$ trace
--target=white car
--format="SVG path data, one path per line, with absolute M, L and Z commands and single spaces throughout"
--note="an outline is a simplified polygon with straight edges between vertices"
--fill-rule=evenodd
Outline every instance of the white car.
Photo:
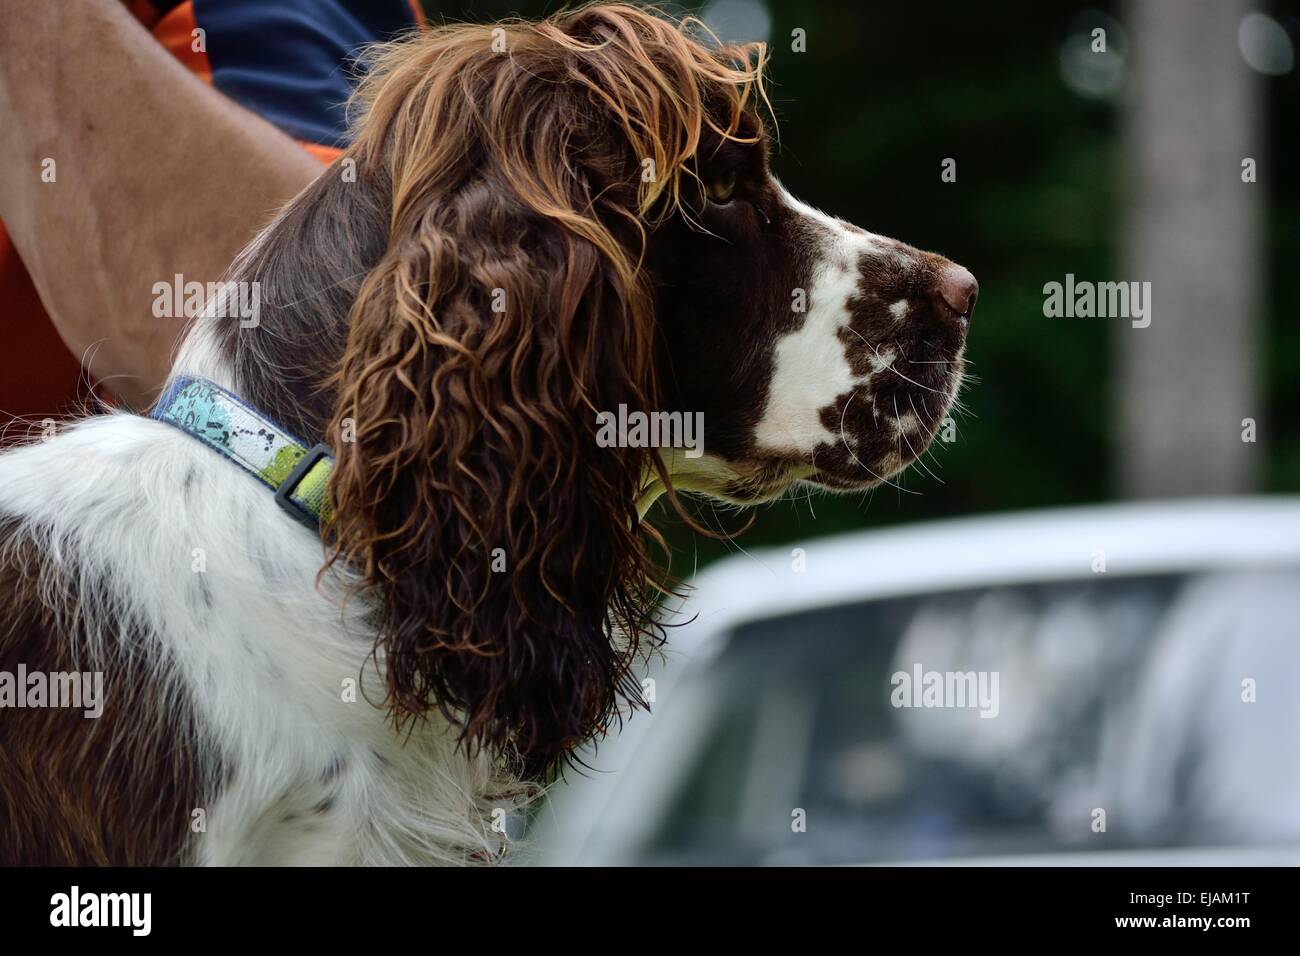
M 547 864 L 1026 863 L 1300 863 L 1300 497 L 1105 506 L 967 519 L 866 532 L 733 556 L 701 573 L 670 631 L 666 660 L 650 671 L 653 714 L 638 713 L 585 756 L 590 771 L 568 774 L 530 824 L 528 860 Z

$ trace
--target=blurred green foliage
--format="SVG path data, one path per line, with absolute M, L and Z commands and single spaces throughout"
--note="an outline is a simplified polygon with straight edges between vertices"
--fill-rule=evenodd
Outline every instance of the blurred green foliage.
M 1119 278 L 1118 245 L 1122 196 L 1118 132 L 1123 97 L 1093 100 L 1071 90 L 1062 78 L 1060 50 L 1077 16 L 1091 9 L 1122 17 L 1118 4 L 1007 0 L 998 3 L 769 0 L 772 92 L 781 137 L 775 171 L 796 196 L 845 219 L 950 257 L 974 270 L 982 287 L 968 347 L 971 374 L 954 444 L 936 443 L 926 461 L 938 478 L 915 466 L 901 480 L 909 494 L 885 486 L 868 495 L 798 497 L 764 506 L 737 542 L 705 540 L 682 529 L 662 507 L 656 513 L 679 553 L 673 570 L 681 574 L 728 551 L 882 524 L 957 514 L 1101 501 L 1112 497 L 1114 434 L 1111 322 L 1044 319 L 1042 285 L 1066 275 Z M 1261 358 L 1268 407 L 1260 413 L 1263 491 L 1300 490 L 1300 324 L 1300 284 L 1288 282 L 1300 256 L 1300 192 L 1297 177 L 1300 130 L 1293 121 L 1300 98 L 1300 73 L 1265 79 L 1267 148 L 1259 159 L 1259 184 L 1268 193 L 1265 353 Z M 514 13 L 533 17 L 557 10 L 557 3 L 429 4 L 439 18 L 484 20 Z M 739 530 L 748 518 L 700 503 L 700 521 L 715 528 Z M 957 159 L 957 183 L 940 182 L 943 158 Z M 806 52 L 791 51 L 791 30 L 806 30 Z M 1299 40 L 1295 19 L 1277 14 Z M 700 4 L 670 7 L 694 13 Z

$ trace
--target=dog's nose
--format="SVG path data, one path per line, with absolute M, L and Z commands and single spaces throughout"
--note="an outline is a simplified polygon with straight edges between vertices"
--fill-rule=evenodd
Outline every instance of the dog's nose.
M 970 271 L 959 265 L 948 263 L 941 271 L 938 280 L 938 292 L 948 307 L 958 315 L 969 321 L 978 295 L 978 283 Z

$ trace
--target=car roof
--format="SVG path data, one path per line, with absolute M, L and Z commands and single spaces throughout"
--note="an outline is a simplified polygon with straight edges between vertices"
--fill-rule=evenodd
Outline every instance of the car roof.
M 676 615 L 692 620 L 669 638 L 686 655 L 707 650 L 710 639 L 743 623 L 801 611 L 877 599 L 999 585 L 1068 580 L 1095 575 L 1094 564 L 1102 557 L 1106 575 L 1123 576 L 1300 564 L 1300 496 L 1206 499 L 1100 505 L 991 515 L 894 526 L 738 553 L 708 568 L 697 577 Z

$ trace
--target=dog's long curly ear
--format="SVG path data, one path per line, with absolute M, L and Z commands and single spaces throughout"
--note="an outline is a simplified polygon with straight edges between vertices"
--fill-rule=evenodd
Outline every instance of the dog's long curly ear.
M 602 727 L 621 701 L 641 699 L 630 668 L 640 639 L 651 633 L 651 567 L 635 502 L 649 475 L 668 482 L 652 449 L 600 447 L 597 413 L 656 408 L 652 299 L 638 261 L 657 211 L 675 198 L 676 175 L 699 141 L 705 87 L 724 86 L 741 105 L 758 73 L 748 63 L 731 66 L 666 21 L 633 9 L 596 7 L 537 24 L 445 28 L 381 52 L 359 92 L 368 115 L 351 150 L 359 174 L 391 182 L 392 214 L 386 254 L 365 280 L 355 303 L 330 434 L 338 459 L 332 482 L 334 556 L 358 570 L 383 606 L 379 647 L 392 708 L 400 719 L 436 707 L 474 744 L 523 755 L 531 770 L 541 770 Z

